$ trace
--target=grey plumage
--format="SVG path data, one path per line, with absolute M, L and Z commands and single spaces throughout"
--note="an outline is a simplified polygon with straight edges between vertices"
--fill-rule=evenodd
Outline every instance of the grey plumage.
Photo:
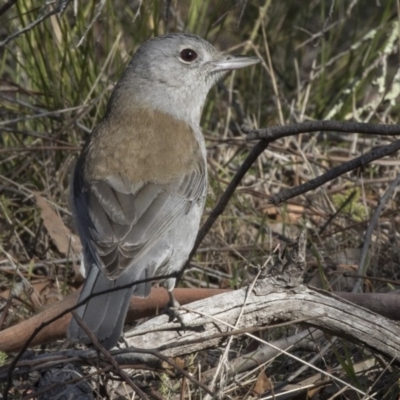
M 73 178 L 72 193 L 75 222 L 83 245 L 86 279 L 80 300 L 91 294 L 132 283 L 132 287 L 94 297 L 76 311 L 107 349 L 116 344 L 122 330 L 131 295 L 148 296 L 152 284 L 133 285 L 139 279 L 177 272 L 182 268 L 194 244 L 206 197 L 207 183 L 205 143 L 199 126 L 201 112 L 208 90 L 225 71 L 253 64 L 256 60 L 231 58 L 219 52 L 209 43 L 193 35 L 173 34 L 150 40 L 139 49 L 113 91 L 105 116 L 88 140 L 78 160 Z M 71 339 L 82 342 L 89 340 L 73 318 L 67 332 Z M 193 61 L 183 59 L 186 49 L 196 53 Z M 166 282 L 168 290 L 172 290 L 176 280 L 172 278 Z

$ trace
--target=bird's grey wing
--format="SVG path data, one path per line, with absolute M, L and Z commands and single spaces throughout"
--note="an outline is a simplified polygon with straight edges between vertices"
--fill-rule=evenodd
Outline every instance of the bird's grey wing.
M 88 183 L 84 179 L 82 170 L 76 169 L 73 188 L 76 220 L 80 234 L 94 259 L 105 275 L 112 279 L 116 278 L 151 249 L 157 242 L 161 238 L 179 222 L 181 216 L 186 214 L 190 209 L 193 203 L 205 196 L 206 182 L 205 164 L 202 159 L 195 168 L 179 177 L 175 178 L 168 183 L 160 184 L 149 182 L 139 184 L 130 181 L 122 176 L 110 176 L 105 180 L 96 181 Z

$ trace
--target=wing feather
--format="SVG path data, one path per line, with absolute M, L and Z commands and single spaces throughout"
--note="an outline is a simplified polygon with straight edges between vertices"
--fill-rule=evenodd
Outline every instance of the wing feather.
M 97 264 L 110 279 L 114 279 L 121 275 L 125 270 L 133 265 L 145 254 L 165 235 L 179 223 L 180 217 L 188 213 L 194 203 L 206 195 L 206 178 L 204 161 L 200 159 L 198 167 L 166 184 L 159 184 L 152 182 L 137 184 L 120 175 L 107 177 L 107 179 L 90 182 L 85 181 L 82 171 L 77 164 L 74 180 L 74 203 L 78 228 Z

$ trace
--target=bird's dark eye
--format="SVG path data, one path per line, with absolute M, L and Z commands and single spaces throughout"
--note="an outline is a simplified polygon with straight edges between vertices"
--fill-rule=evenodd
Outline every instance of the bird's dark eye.
M 197 54 L 194 50 L 187 48 L 188 49 L 183 49 L 180 53 L 180 59 L 186 63 L 190 63 L 197 59 L 198 55 Z

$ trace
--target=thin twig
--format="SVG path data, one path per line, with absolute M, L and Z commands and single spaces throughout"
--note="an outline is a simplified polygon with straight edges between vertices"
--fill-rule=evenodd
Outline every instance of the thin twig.
M 380 124 L 353 122 L 343 121 L 327 120 L 325 121 L 317 121 L 305 122 L 291 125 L 281 126 L 277 126 L 261 129 L 253 129 L 246 125 L 242 125 L 241 130 L 247 134 L 247 140 L 249 141 L 262 139 L 275 140 L 285 137 L 291 136 L 296 134 L 323 131 L 332 131 L 350 133 L 358 133 L 389 136 L 400 135 L 400 124 L 395 124 L 391 125 L 387 124 Z
M 60 0 L 54 9 L 40 17 L 36 20 L 24 28 L 9 36 L 4 40 L 0 43 L 0 48 L 5 46 L 6 45 L 11 41 L 32 29 L 53 15 L 61 13 L 64 11 L 70 1 L 71 0 Z
M 284 191 L 274 196 L 271 196 L 268 202 L 275 205 L 279 204 L 289 199 L 310 191 L 315 189 L 345 173 L 366 165 L 373 161 L 394 153 L 400 150 L 400 139 L 388 145 L 378 147 L 363 155 L 353 159 L 343 164 L 329 170 L 325 173 L 301 185 Z
M 104 373 L 108 372 L 112 369 L 111 365 L 91 373 L 88 373 L 82 376 L 62 382 L 58 381 L 42 389 L 33 392 L 33 393 L 29 394 L 22 399 L 27 400 L 34 398 L 38 399 L 43 394 L 49 392 L 54 389 L 59 389 L 62 387 L 69 385 L 80 383 L 80 382 L 90 380 L 88 379 L 95 376 L 100 373 Z
M 209 386 L 210 390 L 214 392 L 216 382 L 220 375 L 222 370 L 222 366 L 226 363 L 227 359 L 231 346 L 234 336 L 230 335 L 228 341 L 228 342 L 221 357 L 212 380 Z M 244 308 L 246 307 L 249 293 L 251 293 L 257 280 L 261 273 L 261 269 L 260 269 L 249 287 L 238 317 L 236 320 L 234 328 L 231 330 L 237 330 L 240 321 L 243 314 Z M 203 400 L 211 400 L 210 395 L 206 395 Z
M 319 230 L 318 235 L 321 235 L 326 229 L 333 220 L 333 219 L 337 217 L 340 213 L 352 200 L 356 194 L 358 192 L 355 190 L 351 192 L 351 193 L 346 199 L 340 206 L 335 213 L 330 216 L 326 222 Z
M 398 174 L 396 178 L 390 185 L 384 194 L 381 198 L 369 223 L 367 230 L 365 234 L 364 241 L 357 273 L 359 275 L 365 275 L 367 267 L 366 260 L 372 237 L 373 232 L 383 208 L 399 184 L 400 182 L 400 174 Z M 359 292 L 361 288 L 362 282 L 362 278 L 357 278 L 353 288 L 352 292 Z
M 0 8 L 0 16 L 2 15 L 9 9 L 14 5 L 16 4 L 17 0 L 8 0 L 7 2 L 3 4 Z
M 80 47 L 86 38 L 86 37 L 88 33 L 92 28 L 95 22 L 98 20 L 103 9 L 105 4 L 105 0 L 100 0 L 97 4 L 95 8 L 96 8 L 94 17 L 93 17 L 86 28 L 84 33 L 76 46 L 76 48 Z
M 100 343 L 97 338 L 94 334 L 79 315 L 73 310 L 72 314 L 80 328 L 84 331 L 91 341 L 93 345 L 105 358 L 113 367 L 116 372 L 132 389 L 141 399 L 148 400 L 148 396 L 133 382 L 129 376 L 119 365 L 116 361 L 106 349 Z
M 182 271 L 188 267 L 191 258 L 210 229 L 219 216 L 222 214 L 234 192 L 244 176 L 258 157 L 268 146 L 270 142 L 269 140 L 261 140 L 254 146 L 236 173 L 218 202 L 201 228 L 197 236 L 195 244 L 190 255 L 189 260 Z

